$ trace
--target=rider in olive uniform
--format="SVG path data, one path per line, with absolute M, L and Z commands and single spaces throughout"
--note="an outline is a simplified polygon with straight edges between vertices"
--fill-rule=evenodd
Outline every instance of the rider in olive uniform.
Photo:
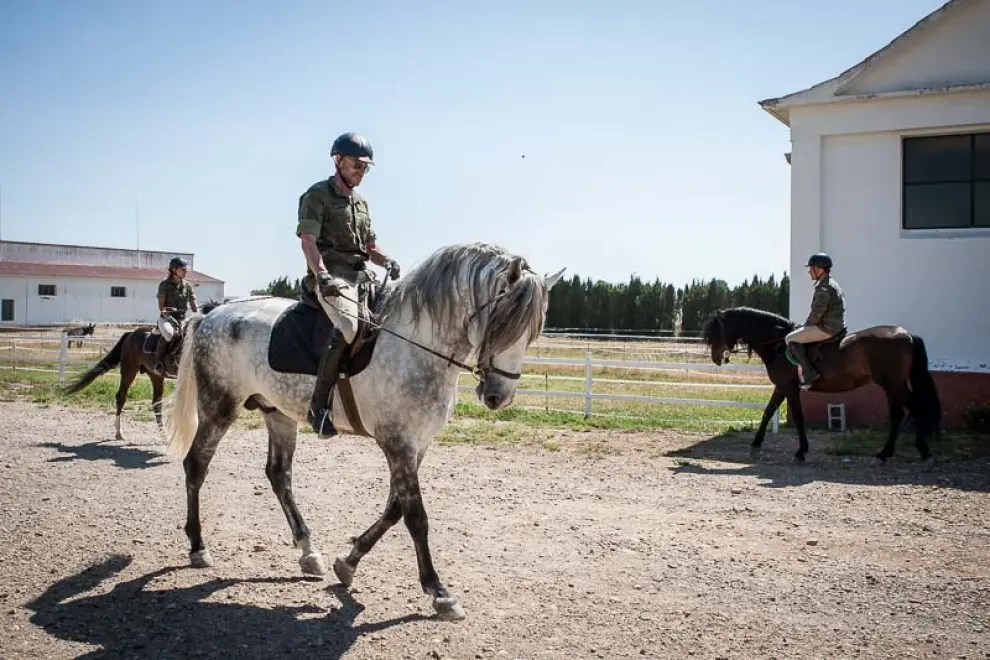
M 810 312 L 803 326 L 787 334 L 786 341 L 792 353 L 802 366 L 802 388 L 809 389 L 812 382 L 820 376 L 810 362 L 805 350 L 805 344 L 823 341 L 840 332 L 845 326 L 844 313 L 845 309 L 844 296 L 840 286 L 830 275 L 833 262 L 828 254 L 821 252 L 811 256 L 808 261 L 809 275 L 815 283 Z
M 337 433 L 332 420 L 332 392 L 338 376 L 339 360 L 354 339 L 358 330 L 357 277 L 369 261 L 385 268 L 394 280 L 399 276 L 399 265 L 388 256 L 378 244 L 371 222 L 367 200 L 354 190 L 373 163 L 373 148 L 367 139 L 355 133 L 345 133 L 335 140 L 330 152 L 335 164 L 335 173 L 328 179 L 316 182 L 300 197 L 296 233 L 300 238 L 307 265 L 307 274 L 303 286 L 303 295 L 317 300 L 334 325 L 337 341 L 324 349 L 307 418 L 320 437 L 331 437 Z
M 169 276 L 158 284 L 157 299 L 160 316 L 158 325 L 162 335 L 156 347 L 155 362 L 152 368 L 156 375 L 164 376 L 164 368 L 162 361 L 172 340 L 171 333 L 161 329 L 163 325 L 168 323 L 167 317 L 169 316 L 181 324 L 190 308 L 194 313 L 198 311 L 194 287 L 184 279 L 187 273 L 188 262 L 180 257 L 174 257 L 169 264 Z M 175 311 L 166 311 L 170 307 Z

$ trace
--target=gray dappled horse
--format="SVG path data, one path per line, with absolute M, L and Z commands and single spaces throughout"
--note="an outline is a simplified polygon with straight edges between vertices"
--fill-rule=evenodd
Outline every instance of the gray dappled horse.
M 441 618 L 460 619 L 464 610 L 443 585 L 433 565 L 428 543 L 428 523 L 418 480 L 418 469 L 432 440 L 452 416 L 456 404 L 459 373 L 469 360 L 476 361 L 477 395 L 489 409 L 502 409 L 513 400 L 527 346 L 542 333 L 550 290 L 564 271 L 542 278 L 529 269 L 523 259 L 488 244 L 462 244 L 439 249 L 385 294 L 373 321 L 380 326 L 368 366 L 348 377 L 353 406 L 341 400 L 342 380 L 336 385 L 333 404 L 335 425 L 343 432 L 368 431 L 385 454 L 391 475 L 389 495 L 382 516 L 353 542 L 349 555 L 336 558 L 333 569 L 343 585 L 350 586 L 359 561 L 401 517 L 407 525 L 416 550 L 421 587 L 434 597 L 433 605 Z M 212 566 L 212 559 L 203 539 L 200 520 L 199 493 L 216 447 L 243 407 L 261 410 L 270 436 L 266 474 L 286 516 L 296 547 L 301 548 L 300 566 L 305 573 L 323 575 L 327 569 L 291 493 L 291 474 L 298 422 L 305 422 L 315 376 L 274 371 L 269 362 L 269 343 L 275 321 L 294 301 L 278 298 L 228 302 L 205 317 L 195 317 L 188 326 L 178 374 L 174 408 L 167 419 L 168 455 L 184 458 L 188 512 L 185 529 L 191 545 L 190 560 L 195 567 Z

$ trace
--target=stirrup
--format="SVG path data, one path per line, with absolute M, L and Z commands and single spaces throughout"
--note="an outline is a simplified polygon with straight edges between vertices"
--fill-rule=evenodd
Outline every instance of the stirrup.
M 315 433 L 322 439 L 330 438 L 338 435 L 338 431 L 330 418 L 330 412 L 328 408 L 324 408 L 314 414 L 311 408 L 308 412 L 308 420 Z

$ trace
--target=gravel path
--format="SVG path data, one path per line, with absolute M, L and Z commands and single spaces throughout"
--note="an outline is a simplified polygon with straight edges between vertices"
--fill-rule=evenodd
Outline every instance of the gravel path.
M 164 459 L 162 437 L 152 423 L 128 422 L 125 441 L 114 441 L 110 414 L 8 401 L 0 405 L 0 658 L 266 658 L 307 656 L 362 658 L 623 658 L 835 658 L 858 657 L 990 658 L 990 467 L 985 463 L 942 463 L 929 472 L 902 457 L 900 467 L 877 472 L 860 459 L 825 456 L 813 445 L 810 465 L 790 464 L 793 438 L 768 438 L 768 453 L 757 465 L 745 460 L 747 439 L 721 440 L 680 433 L 556 433 L 559 452 L 536 446 L 433 446 L 421 471 L 435 564 L 468 616 L 457 623 L 433 621 L 430 599 L 419 590 L 412 541 L 400 522 L 363 561 L 349 592 L 331 575 L 322 580 L 301 575 L 286 523 L 263 473 L 267 444 L 264 429 L 235 429 L 222 442 L 203 491 L 203 529 L 217 566 L 203 570 L 186 568 L 185 499 L 181 465 Z M 328 563 L 378 516 L 388 492 L 384 457 L 370 441 L 347 437 L 325 442 L 302 434 L 293 476 L 296 499 Z M 914 449 L 905 441 L 900 457 Z

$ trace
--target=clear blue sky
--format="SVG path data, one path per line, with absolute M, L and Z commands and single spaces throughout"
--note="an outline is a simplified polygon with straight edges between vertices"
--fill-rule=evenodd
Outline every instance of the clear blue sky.
M 782 154 L 789 149 L 788 129 L 758 107 L 757 100 L 789 93 L 834 76 L 876 50 L 942 3 L 937 0 L 834 0 L 828 3 L 769 0 L 622 1 L 504 0 L 498 3 L 440 2 L 181 1 L 163 2 L 37 0 L 0 3 L 0 177 L 3 239 L 135 247 L 135 200 L 139 201 L 141 248 L 195 252 L 197 269 L 227 281 L 227 295 L 242 295 L 280 275 L 301 276 L 305 265 L 294 231 L 298 197 L 310 184 L 330 174 L 329 145 L 345 130 L 363 131 L 374 143 L 377 165 L 363 185 L 380 243 L 407 269 L 443 244 L 476 240 L 494 241 L 528 257 L 535 268 L 621 282 L 631 273 L 681 284 L 697 278 L 721 277 L 732 283 L 787 270 L 789 239 L 789 171 Z

